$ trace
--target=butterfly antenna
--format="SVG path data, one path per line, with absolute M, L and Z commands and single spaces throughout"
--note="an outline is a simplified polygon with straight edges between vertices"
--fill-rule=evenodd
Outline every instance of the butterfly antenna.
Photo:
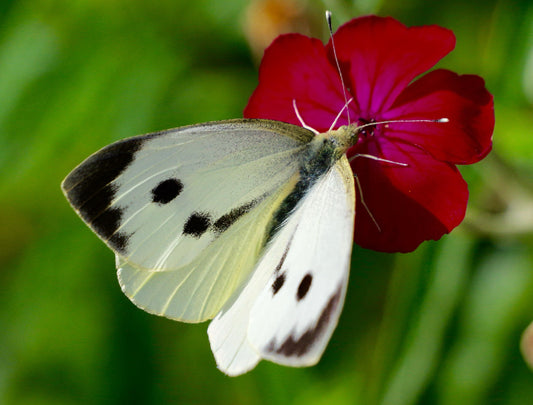
M 390 120 L 371 122 L 357 127 L 356 129 L 359 131 L 364 128 L 379 125 L 386 125 L 392 123 L 448 123 L 451 121 L 447 118 L 442 118 L 438 119 L 406 119 Z
M 431 119 L 399 120 L 389 120 L 385 121 L 373 122 L 359 126 L 357 129 L 359 131 L 367 127 L 378 125 L 386 125 L 390 123 L 421 123 L 419 122 L 428 123 L 445 123 L 449 122 L 449 118 L 441 118 L 439 119 Z M 377 157 L 372 155 L 366 154 L 355 154 L 349 158 L 350 163 L 356 159 L 356 158 L 361 157 L 370 159 L 386 163 L 393 164 L 405 167 L 410 166 L 407 164 L 394 161 Z
M 344 110 L 348 108 L 348 104 L 353 101 L 353 98 L 350 98 L 339 112 L 336 117 L 329 129 L 329 131 L 333 130 L 338 120 L 341 116 L 344 111 Z
M 356 159 L 356 158 L 360 157 L 367 158 L 373 160 L 391 164 L 398 165 L 404 167 L 410 166 L 408 164 L 404 163 L 402 163 L 390 160 L 377 157 L 372 155 L 366 154 L 356 154 L 349 158 L 350 163 Z
M 311 131 L 317 135 L 319 134 L 319 131 L 307 125 L 301 116 L 297 107 L 295 98 L 292 101 L 294 110 L 297 117 L 302 127 L 303 127 Z
M 342 112 L 346 107 L 347 119 L 349 125 L 350 123 L 350 117 L 349 110 L 347 107 L 352 98 L 349 102 L 347 96 L 346 89 L 338 58 L 334 41 L 331 18 L 332 13 L 328 10 L 326 10 L 325 14 L 328 26 L 334 57 L 341 82 L 343 94 L 345 102 L 345 105 L 341 111 Z M 338 116 L 335 120 L 335 124 L 338 118 Z
M 377 228 L 379 232 L 381 232 L 381 228 L 364 200 L 362 188 L 359 180 L 357 175 L 353 175 L 356 182 L 359 194 L 360 200 L 365 209 L 370 217 Z

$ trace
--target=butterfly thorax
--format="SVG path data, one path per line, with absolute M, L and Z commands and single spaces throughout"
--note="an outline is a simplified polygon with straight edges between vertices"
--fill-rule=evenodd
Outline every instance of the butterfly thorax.
M 342 126 L 338 129 L 316 134 L 313 138 L 306 146 L 306 151 L 302 153 L 299 172 L 299 178 L 293 190 L 284 200 L 273 217 L 268 234 L 268 241 L 272 238 L 299 202 L 303 200 L 304 196 L 323 175 L 330 170 L 345 153 L 347 149 L 353 145 L 357 138 L 357 126 Z
M 302 174 L 305 176 L 311 176 L 315 178 L 319 177 L 332 167 L 346 152 L 350 148 L 357 142 L 359 131 L 356 124 L 352 124 L 347 126 L 343 126 L 338 129 L 317 134 L 309 144 L 308 152 L 303 156 L 302 167 Z

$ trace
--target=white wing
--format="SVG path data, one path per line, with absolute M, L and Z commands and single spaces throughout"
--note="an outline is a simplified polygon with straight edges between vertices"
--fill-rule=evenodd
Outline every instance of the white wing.
M 63 191 L 71 204 L 86 223 L 125 261 L 143 269 L 161 271 L 178 268 L 190 262 L 196 257 L 233 223 L 253 209 L 268 196 L 281 188 L 298 171 L 300 160 L 298 156 L 314 135 L 305 129 L 279 122 L 263 120 L 231 120 L 189 126 L 127 139 L 108 146 L 92 155 L 70 173 L 62 184 Z
M 63 190 L 71 204 L 82 218 L 116 253 L 119 278 L 122 289 L 135 304 L 150 312 L 185 321 L 200 321 L 212 318 L 253 269 L 265 245 L 274 213 L 298 180 L 302 153 L 313 136 L 312 132 L 293 125 L 264 120 L 233 120 L 196 125 L 132 138 L 112 144 L 91 156 L 69 174 L 62 184 Z
M 352 173 L 347 161 L 345 156 L 311 188 L 273 240 L 258 263 L 253 274 L 242 290 L 237 292 L 214 319 L 208 329 L 211 347 L 219 368 L 229 375 L 238 375 L 250 370 L 263 358 L 278 363 L 293 366 L 306 366 L 314 364 L 319 360 L 336 325 L 344 300 L 349 270 L 353 233 L 355 197 Z

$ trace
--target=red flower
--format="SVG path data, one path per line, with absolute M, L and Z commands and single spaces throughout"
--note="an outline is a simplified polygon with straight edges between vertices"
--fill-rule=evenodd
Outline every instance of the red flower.
M 436 239 L 449 232 L 463 220 L 468 196 L 467 186 L 455 164 L 469 164 L 479 161 L 491 150 L 494 121 L 493 101 L 480 76 L 460 75 L 439 68 L 414 81 L 416 77 L 432 67 L 455 47 L 455 37 L 451 31 L 437 26 L 407 27 L 393 19 L 371 16 L 354 19 L 341 26 L 334 35 L 335 46 L 348 97 L 354 97 L 348 106 L 350 121 L 362 124 L 386 120 L 422 119 L 426 120 L 447 118 L 449 123 L 395 123 L 367 127 L 360 135 L 358 143 L 347 151 L 348 157 L 364 154 L 405 164 L 404 166 L 358 157 L 350 164 L 361 185 L 362 196 L 379 227 L 373 221 L 363 204 L 359 192 L 356 207 L 355 240 L 360 246 L 377 250 L 406 252 L 415 249 L 423 240 Z M 265 52 L 259 72 L 259 84 L 244 111 L 244 116 L 250 118 L 266 118 L 301 125 L 292 106 L 294 99 L 305 123 L 320 132 L 327 131 L 344 104 L 345 100 L 330 40 L 325 47 L 321 41 L 297 34 L 279 36 Z M 343 114 L 336 127 L 349 124 L 347 114 Z

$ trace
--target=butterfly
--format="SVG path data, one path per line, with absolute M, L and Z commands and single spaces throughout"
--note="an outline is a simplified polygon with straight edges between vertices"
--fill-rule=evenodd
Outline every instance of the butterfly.
M 62 190 L 75 211 L 115 254 L 120 286 L 132 302 L 148 312 L 184 322 L 200 322 L 213 319 L 208 328 L 209 340 L 218 368 L 228 375 L 239 375 L 252 369 L 262 359 L 289 366 L 309 366 L 318 362 L 337 324 L 346 293 L 351 256 L 355 210 L 354 178 L 345 151 L 356 142 L 360 128 L 353 124 L 322 133 L 283 122 L 258 119 L 239 119 L 198 124 L 134 137 L 113 143 L 87 158 L 63 180 Z

